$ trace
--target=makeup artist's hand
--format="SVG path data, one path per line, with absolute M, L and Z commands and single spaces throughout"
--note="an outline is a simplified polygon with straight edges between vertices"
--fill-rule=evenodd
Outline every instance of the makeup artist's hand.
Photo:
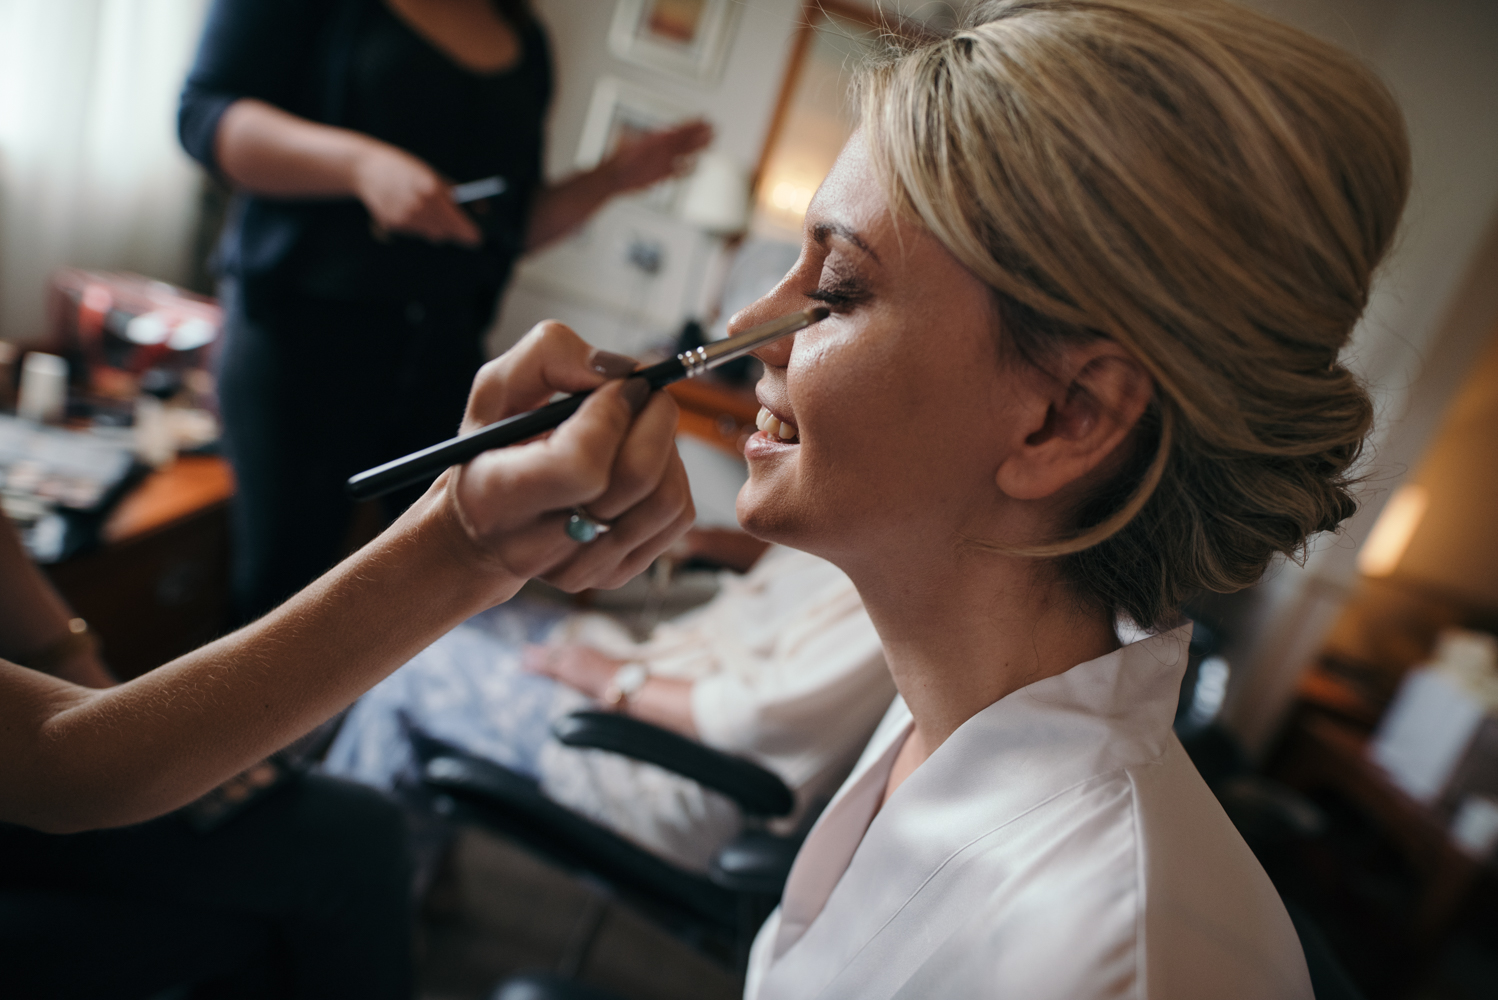
M 604 165 L 614 191 L 622 193 L 641 189 L 684 172 L 691 164 L 690 157 L 711 142 L 714 133 L 711 125 L 704 120 L 694 120 L 676 126 L 644 134 L 624 142 Z
M 471 545 L 497 568 L 518 579 L 540 577 L 567 591 L 618 586 L 640 572 L 691 525 L 695 515 L 684 470 L 674 444 L 678 408 L 668 393 L 649 393 L 644 381 L 618 379 L 635 368 L 632 359 L 594 350 L 563 324 L 543 321 L 513 349 L 484 367 L 475 381 L 463 427 L 464 432 L 545 403 L 553 393 L 597 389 L 573 416 L 548 435 L 525 444 L 493 450 L 446 474 L 443 487 Z M 582 506 L 593 519 L 612 523 L 612 530 L 583 545 L 569 538 L 564 527 L 574 506 Z
M 377 231 L 415 236 L 433 243 L 453 243 L 474 248 L 482 242 L 482 235 L 472 219 L 452 200 L 448 182 L 422 160 L 400 149 L 382 142 L 370 141 L 357 159 L 353 173 L 355 193 L 369 212 Z

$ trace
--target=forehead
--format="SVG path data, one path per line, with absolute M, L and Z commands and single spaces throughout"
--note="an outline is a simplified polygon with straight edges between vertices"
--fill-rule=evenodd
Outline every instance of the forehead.
M 820 244 L 840 236 L 879 258 L 879 246 L 891 237 L 893 226 L 889 203 L 861 130 L 849 139 L 808 207 L 805 224 L 807 235 Z

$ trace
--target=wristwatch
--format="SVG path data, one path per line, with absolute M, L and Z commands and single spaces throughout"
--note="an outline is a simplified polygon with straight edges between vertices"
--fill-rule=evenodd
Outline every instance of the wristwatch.
M 623 711 L 627 706 L 628 702 L 644 685 L 650 676 L 644 664 L 632 661 L 624 664 L 617 670 L 603 694 L 602 703 L 612 711 Z

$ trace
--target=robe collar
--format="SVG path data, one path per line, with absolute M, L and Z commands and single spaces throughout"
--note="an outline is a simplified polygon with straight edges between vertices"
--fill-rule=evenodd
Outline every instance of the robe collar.
M 969 719 L 904 781 L 876 816 L 875 811 L 895 757 L 914 723 L 903 701 L 897 698 L 852 773 L 812 829 L 788 876 L 770 963 L 760 995 L 787 998 L 816 996 L 939 870 L 977 840 L 1065 790 L 1097 776 L 1157 759 L 1166 751 L 1186 663 L 1190 624 L 1141 640 L 1015 691 Z

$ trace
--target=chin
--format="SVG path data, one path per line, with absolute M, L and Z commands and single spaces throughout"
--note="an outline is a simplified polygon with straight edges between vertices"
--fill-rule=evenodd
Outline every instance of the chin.
M 760 540 L 784 546 L 827 558 L 827 533 L 817 527 L 814 516 L 795 501 L 792 491 L 752 477 L 739 492 L 736 504 L 736 515 L 742 529 Z
M 751 476 L 741 489 L 736 499 L 735 508 L 736 517 L 742 529 L 762 541 L 777 542 L 781 541 L 783 516 L 774 509 L 782 505 L 774 503 L 774 490 L 763 482 L 757 482 L 751 471 Z

